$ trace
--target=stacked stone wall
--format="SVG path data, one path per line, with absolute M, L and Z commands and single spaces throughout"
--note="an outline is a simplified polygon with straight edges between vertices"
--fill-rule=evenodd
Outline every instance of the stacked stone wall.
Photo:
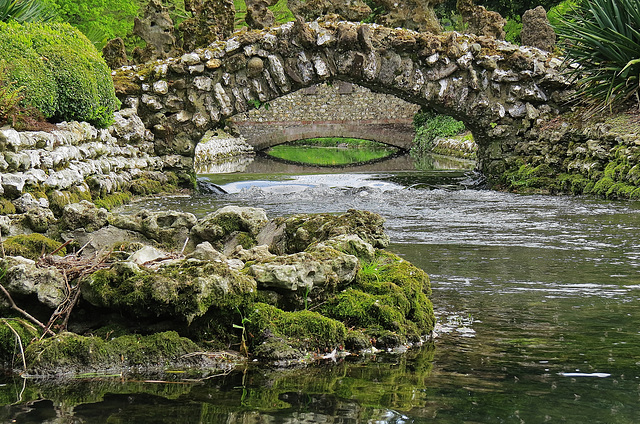
M 264 107 L 235 116 L 233 121 L 247 123 L 252 122 L 313 121 L 374 121 L 411 122 L 414 115 L 419 110 L 419 106 L 405 101 L 389 94 L 377 93 L 357 85 L 341 81 L 336 81 L 331 84 L 318 84 L 295 92 L 268 102 L 268 107 Z

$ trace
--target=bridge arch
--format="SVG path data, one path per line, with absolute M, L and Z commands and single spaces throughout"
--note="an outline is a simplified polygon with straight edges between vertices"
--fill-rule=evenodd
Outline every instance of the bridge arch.
M 478 144 L 478 169 L 489 177 L 501 173 L 518 140 L 537 120 L 551 118 L 559 113 L 571 87 L 560 71 L 562 61 L 536 48 L 520 47 L 488 37 L 450 33 L 440 35 L 347 22 L 318 22 L 306 23 L 298 21 L 261 31 L 243 31 L 226 40 L 181 56 L 117 71 L 115 77 L 118 94 L 125 103 L 137 106 L 139 116 L 155 136 L 154 147 L 157 154 L 175 157 L 170 163 L 173 170 L 192 171 L 195 147 L 206 131 L 220 125 L 228 118 L 292 92 L 324 81 L 341 80 L 360 85 L 373 91 L 391 94 L 408 102 L 434 109 L 464 122 Z

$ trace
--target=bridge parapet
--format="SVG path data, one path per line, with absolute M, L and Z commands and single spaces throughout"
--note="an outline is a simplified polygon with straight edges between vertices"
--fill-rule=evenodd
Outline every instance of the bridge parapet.
M 429 107 L 464 121 L 478 143 L 479 169 L 488 174 L 503 172 L 503 162 L 513 149 L 518 139 L 538 120 L 548 119 L 559 113 L 570 86 L 561 73 L 561 60 L 535 48 L 520 47 L 487 37 L 449 33 L 439 35 L 346 22 L 296 22 L 262 31 L 245 31 L 224 42 L 219 42 L 180 57 L 116 71 L 116 83 L 120 97 L 126 102 L 137 105 L 139 115 L 154 134 L 156 154 L 179 155 L 192 159 L 195 146 L 208 129 L 218 126 L 226 119 L 289 93 L 324 81 L 339 79 L 367 87 L 373 91 L 391 94 L 412 103 Z

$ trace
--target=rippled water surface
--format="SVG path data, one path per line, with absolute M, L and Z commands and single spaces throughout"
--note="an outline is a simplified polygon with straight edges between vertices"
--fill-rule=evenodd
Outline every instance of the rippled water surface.
M 228 194 L 157 199 L 132 207 L 187 209 L 200 216 L 228 204 L 263 207 L 271 217 L 296 213 L 343 212 L 351 208 L 371 210 L 384 216 L 392 242 L 390 248 L 430 274 L 439 324 L 434 344 L 403 354 L 348 361 L 283 372 L 252 368 L 191 385 L 141 384 L 132 388 L 112 381 L 101 398 L 76 406 L 72 415 L 87 422 L 183 422 L 268 423 L 640 423 L 640 204 L 574 197 L 527 196 L 463 188 L 470 178 L 462 171 L 368 172 L 303 175 L 216 175 L 208 177 Z M 41 415 L 53 411 L 53 402 L 41 405 Z

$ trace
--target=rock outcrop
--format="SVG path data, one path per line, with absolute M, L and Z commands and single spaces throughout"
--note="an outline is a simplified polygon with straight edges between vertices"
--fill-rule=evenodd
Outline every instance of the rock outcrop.
M 505 32 L 503 28 L 507 21 L 498 13 L 493 11 L 489 11 L 483 6 L 475 6 L 473 0 L 458 0 L 456 8 L 462 17 L 464 22 L 468 24 L 468 32 L 481 36 L 491 37 L 496 39 L 503 40 L 505 36 Z
M 522 25 L 521 38 L 522 44 L 539 48 L 546 51 L 553 51 L 556 41 L 556 35 L 554 30 L 550 24 L 545 10 L 541 5 L 534 9 L 528 10 L 522 15 Z
M 186 51 L 191 51 L 197 48 L 206 46 L 214 41 L 227 39 L 233 31 L 234 26 L 235 12 L 233 0 L 191 0 L 185 2 L 185 9 L 193 14 L 192 17 L 182 22 L 179 26 L 179 30 L 182 37 L 182 48 Z

